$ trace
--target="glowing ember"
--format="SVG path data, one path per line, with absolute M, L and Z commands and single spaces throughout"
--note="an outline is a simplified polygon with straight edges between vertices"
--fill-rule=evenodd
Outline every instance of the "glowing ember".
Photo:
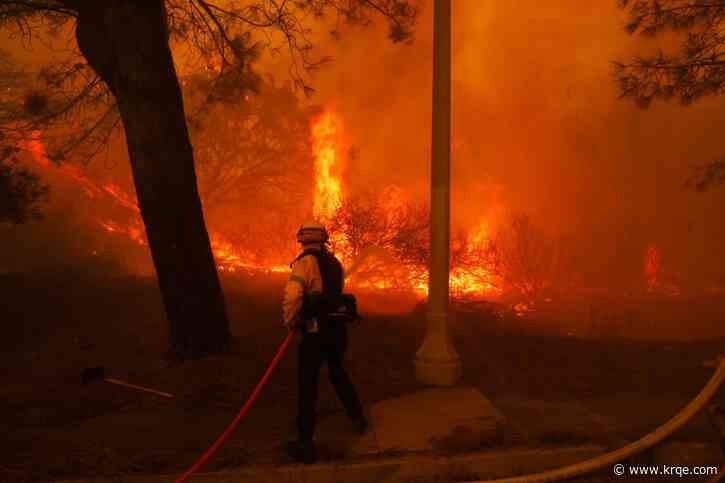
M 241 270 L 272 272 L 276 273 L 289 271 L 288 265 L 266 265 L 258 259 L 255 253 L 247 250 L 243 250 L 231 243 L 227 241 L 219 234 L 212 234 L 210 239 L 218 270 L 231 273 Z
M 48 159 L 45 147 L 41 141 L 41 133 L 38 131 L 33 131 L 29 141 L 19 143 L 18 147 L 30 153 L 34 162 L 44 169 L 53 166 L 64 175 L 75 181 L 84 191 L 89 197 L 94 198 L 101 194 L 101 189 L 91 180 L 84 175 L 79 167 L 67 163 L 58 165 L 53 163 Z
M 646 284 L 646 291 L 652 293 L 657 292 L 671 297 L 675 297 L 681 295 L 681 290 L 677 284 L 668 279 L 669 277 L 663 276 L 662 261 L 656 246 L 653 245 L 648 247 L 645 254 L 644 267 L 644 276 Z
M 648 247 L 645 254 L 644 269 L 644 275 L 647 287 L 647 291 L 653 292 L 659 287 L 658 278 L 658 274 L 660 266 L 660 258 L 656 246 L 653 245 Z
M 534 304 L 531 302 L 526 303 L 524 302 L 521 302 L 514 304 L 512 308 L 514 312 L 517 317 L 524 317 L 525 315 L 534 311 Z
M 136 243 L 142 246 L 146 246 L 147 244 L 144 228 L 139 221 L 135 221 L 127 226 L 123 226 L 113 221 L 100 221 L 99 224 L 109 232 L 112 233 L 125 235 Z
M 128 209 L 140 214 L 140 210 L 136 201 L 134 200 L 121 189 L 117 186 L 112 184 L 107 184 L 103 186 L 103 190 L 109 195 L 118 203 Z

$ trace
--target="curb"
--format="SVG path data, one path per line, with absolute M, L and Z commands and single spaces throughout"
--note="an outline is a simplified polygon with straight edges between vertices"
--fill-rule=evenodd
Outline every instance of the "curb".
M 447 456 L 424 454 L 415 454 L 391 457 L 379 457 L 371 460 L 355 462 L 320 463 L 313 465 L 292 464 L 288 465 L 258 465 L 220 472 L 195 474 L 187 481 L 194 483 L 382 483 L 403 482 L 407 480 L 436 479 L 455 481 L 489 479 L 521 475 L 552 469 L 571 464 L 603 454 L 604 448 L 593 445 L 558 448 L 537 448 L 498 450 Z M 104 483 L 172 483 L 180 474 L 144 475 L 57 481 L 53 483 L 79 483 L 83 482 Z

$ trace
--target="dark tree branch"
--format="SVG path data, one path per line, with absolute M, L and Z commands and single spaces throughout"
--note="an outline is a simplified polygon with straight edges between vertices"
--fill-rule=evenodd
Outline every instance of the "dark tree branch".
M 82 2 L 67 0 L 48 1 L 36 0 L 0 0 L 0 19 L 16 17 L 22 15 L 36 14 L 41 12 L 52 13 L 73 17 L 77 17 L 78 12 L 78 8 L 73 6 Z
M 202 117 L 213 103 L 234 101 L 243 98 L 246 92 L 256 92 L 259 77 L 252 69 L 252 63 L 258 58 L 261 47 L 275 53 L 284 48 L 290 57 L 289 72 L 295 86 L 307 94 L 314 91 L 308 82 L 309 73 L 329 61 L 329 57 L 314 58 L 314 43 L 309 37 L 310 29 L 303 24 L 309 12 L 318 18 L 330 12 L 351 23 L 368 23 L 367 11 L 384 17 L 391 24 L 391 38 L 396 42 L 410 37 L 419 9 L 407 0 L 310 0 L 303 2 L 284 0 L 230 0 L 222 4 L 212 0 L 165 0 L 168 24 L 172 42 L 187 42 L 197 54 L 197 62 L 203 63 L 212 85 L 205 102 L 196 105 L 191 118 Z M 80 135 L 69 137 L 65 131 L 59 137 L 74 140 L 57 149 L 60 158 L 71 155 L 70 146 L 76 147 L 108 137 L 94 135 L 101 125 L 105 129 L 108 121 L 106 108 L 113 105 L 112 97 L 100 79 L 94 76 L 83 80 L 78 76 L 86 67 L 78 51 L 70 53 L 78 58 L 64 73 L 53 73 L 53 81 L 59 86 L 72 86 L 65 95 L 63 88 L 52 87 L 53 97 L 40 90 L 24 94 L 36 100 L 29 104 L 18 98 L 19 88 L 13 91 L 14 101 L 6 101 L 0 96 L 0 132 L 26 133 L 60 126 L 72 118 L 83 124 Z M 0 25 L 12 26 L 28 40 L 67 20 L 75 21 L 81 12 L 98 7 L 97 0 L 0 0 Z M 255 33 L 267 38 L 265 46 L 251 39 Z M 29 105 L 37 105 L 37 111 L 30 115 L 24 109 Z M 86 152 L 97 152 L 90 145 Z M 95 115 L 87 116 L 95 109 Z
M 716 160 L 697 167 L 692 177 L 684 184 L 688 188 L 694 189 L 699 192 L 703 192 L 705 191 L 714 185 L 724 183 L 725 181 L 725 160 Z
M 725 49 L 725 39 L 721 33 L 725 15 L 725 2 L 703 2 L 693 3 L 683 0 L 619 0 L 620 7 L 629 9 L 628 32 L 653 35 L 667 28 L 690 30 L 679 55 L 666 55 L 660 51 L 652 57 L 640 57 L 631 62 L 613 62 L 614 75 L 620 89 L 620 97 L 633 99 L 639 106 L 648 107 L 654 99 L 668 100 L 677 97 L 685 105 L 705 96 L 720 95 L 725 81 Z
M 613 62 L 613 73 L 619 89 L 620 98 L 633 99 L 639 107 L 647 108 L 655 100 L 677 99 L 685 106 L 703 97 L 721 95 L 725 90 L 725 16 L 725 2 L 680 0 L 618 0 L 619 6 L 628 10 L 629 16 L 627 31 L 631 34 L 655 35 L 667 29 L 688 31 L 679 55 L 666 55 L 660 51 L 655 56 L 635 58 L 632 62 Z M 725 164 L 719 160 L 702 165 L 685 184 L 689 187 L 702 192 L 715 183 L 725 182 Z

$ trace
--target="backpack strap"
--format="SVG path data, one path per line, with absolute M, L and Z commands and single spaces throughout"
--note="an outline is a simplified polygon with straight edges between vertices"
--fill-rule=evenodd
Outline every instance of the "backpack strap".
M 290 268 L 298 261 L 304 257 L 308 255 L 315 255 L 320 253 L 320 250 L 314 249 L 308 249 L 304 251 L 293 260 L 290 264 Z M 318 261 L 319 263 L 319 258 Z
M 343 273 L 342 266 L 333 254 L 325 250 L 311 249 L 313 250 L 306 250 L 297 257 L 293 263 L 309 255 L 314 256 L 317 262 L 322 284 L 322 293 L 304 293 L 302 312 L 303 317 L 321 317 L 325 318 L 330 312 L 334 311 L 339 303 L 343 285 Z

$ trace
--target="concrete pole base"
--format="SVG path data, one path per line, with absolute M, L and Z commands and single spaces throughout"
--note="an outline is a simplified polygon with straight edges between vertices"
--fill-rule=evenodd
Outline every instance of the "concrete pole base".
M 416 355 L 414 363 L 417 380 L 424 385 L 440 387 L 451 387 L 459 382 L 461 374 L 461 363 L 460 358 L 452 343 L 448 331 L 448 313 L 444 312 L 427 312 L 427 330 L 422 344 Z
M 461 365 L 460 360 L 444 361 L 429 361 L 418 359 L 414 361 L 416 378 L 421 383 L 428 386 L 443 387 L 450 387 L 456 385 L 460 379 L 461 375 Z

